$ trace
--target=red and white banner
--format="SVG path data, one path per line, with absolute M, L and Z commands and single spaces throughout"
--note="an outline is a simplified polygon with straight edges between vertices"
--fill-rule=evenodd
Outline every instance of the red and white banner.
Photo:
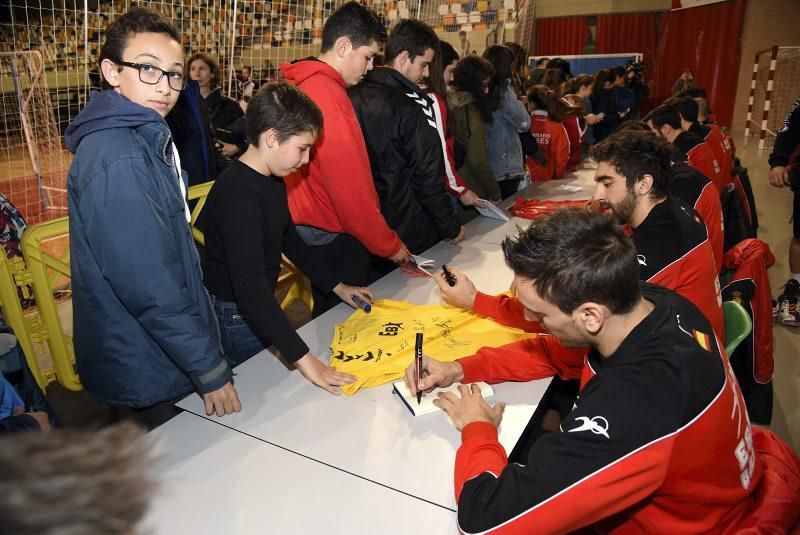
M 722 2 L 727 0 L 672 0 L 672 10 L 683 9 L 701 6 L 704 5 Z

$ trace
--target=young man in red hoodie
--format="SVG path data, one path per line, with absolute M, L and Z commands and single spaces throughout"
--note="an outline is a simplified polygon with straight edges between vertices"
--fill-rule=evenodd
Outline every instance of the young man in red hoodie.
M 310 163 L 284 179 L 292 218 L 302 238 L 318 255 L 319 261 L 328 265 L 341 280 L 350 285 L 365 286 L 369 281 L 370 253 L 400 263 L 408 261 L 410 257 L 405 245 L 384 219 L 374 184 L 364 138 L 346 89 L 360 82 L 373 65 L 373 57 L 386 37 L 385 30 L 372 10 L 356 2 L 349 2 L 339 7 L 327 20 L 323 29 L 322 49 L 318 58 L 310 58 L 281 66 L 285 79 L 303 90 L 323 111 L 325 129 L 311 154 Z M 313 290 L 314 318 L 339 303 L 338 297 Z

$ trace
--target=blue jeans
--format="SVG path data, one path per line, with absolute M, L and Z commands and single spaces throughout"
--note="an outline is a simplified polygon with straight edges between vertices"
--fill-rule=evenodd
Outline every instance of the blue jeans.
M 219 326 L 222 346 L 226 357 L 231 367 L 237 366 L 271 345 L 269 341 L 258 336 L 251 328 L 247 321 L 239 312 L 235 302 L 224 300 L 213 295 L 209 294 Z

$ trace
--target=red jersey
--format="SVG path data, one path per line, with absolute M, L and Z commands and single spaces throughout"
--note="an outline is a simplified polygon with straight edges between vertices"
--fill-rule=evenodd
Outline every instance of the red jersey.
M 527 156 L 527 161 L 532 180 L 547 181 L 560 178 L 566 173 L 570 154 L 570 144 L 569 137 L 565 128 L 562 124 L 549 119 L 546 112 L 536 110 L 532 115 L 530 131 L 536 140 L 539 147 L 544 153 L 546 160 L 544 165 Z
M 459 527 L 464 533 L 562 533 L 586 527 L 601 532 L 624 533 L 661 532 L 685 533 L 720 532 L 748 527 L 777 532 L 792 530 L 800 518 L 800 460 L 770 432 L 751 427 L 736 380 L 706 318 L 689 302 L 672 292 L 653 285 L 643 285 L 643 295 L 655 308 L 630 332 L 614 353 L 605 357 L 591 349 L 579 368 L 569 365 L 573 377 L 580 377 L 580 395 L 572 412 L 563 419 L 560 432 L 549 433 L 536 440 L 528 451 L 526 464 L 509 463 L 493 424 L 474 421 L 462 429 L 462 444 L 456 455 L 455 482 Z M 550 376 L 564 369 L 564 361 L 557 356 L 575 351 L 550 351 L 552 335 L 530 339 L 530 352 L 496 351 L 489 357 L 478 355 L 461 360 L 465 383 L 477 380 L 519 380 Z
M 299 87 L 318 105 L 323 114 L 325 128 L 312 149 L 309 164 L 285 178 L 289 208 L 295 224 L 315 227 L 329 232 L 350 234 L 376 256 L 387 257 L 397 253 L 403 245 L 396 232 L 389 227 L 380 210 L 380 203 L 375 187 L 366 147 L 361 128 L 346 90 L 345 82 L 336 70 L 322 61 L 310 59 L 280 66 L 287 81 Z
M 681 132 L 672 143 L 687 156 L 689 165 L 701 172 L 712 181 L 719 191 L 722 191 L 723 181 L 722 171 L 719 164 L 707 144 L 700 138 L 688 132 Z

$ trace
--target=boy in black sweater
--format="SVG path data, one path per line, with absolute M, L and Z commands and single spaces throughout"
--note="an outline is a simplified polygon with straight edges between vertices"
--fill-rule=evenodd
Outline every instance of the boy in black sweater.
M 353 297 L 357 296 L 370 304 L 374 300 L 371 289 L 342 284 L 328 268 L 316 260 L 313 253 L 298 235 L 288 210 L 286 187 L 280 178 L 295 171 L 308 162 L 310 151 L 322 129 L 323 119 L 319 109 L 300 89 L 285 83 L 274 83 L 266 86 L 249 103 L 245 121 L 249 146 L 245 153 L 219 176 L 210 192 L 204 209 L 206 248 L 204 263 L 204 282 L 210 293 L 221 328 L 223 349 L 234 367 L 273 343 L 288 362 L 294 364 L 310 382 L 334 394 L 338 394 L 340 385 L 352 382 L 357 378 L 325 365 L 313 355 L 287 319 L 274 295 L 283 253 L 304 272 L 322 293 L 332 292 L 355 309 Z

